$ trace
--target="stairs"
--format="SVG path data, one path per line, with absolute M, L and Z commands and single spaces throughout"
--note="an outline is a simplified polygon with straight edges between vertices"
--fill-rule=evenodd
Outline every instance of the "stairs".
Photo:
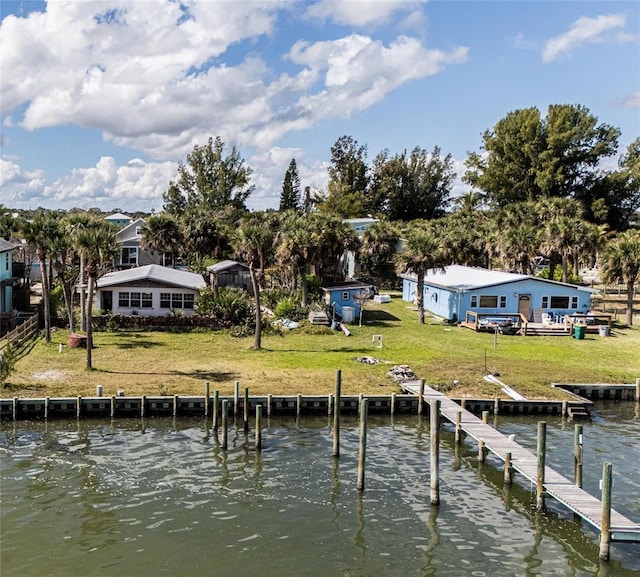
M 309 314 L 309 320 L 312 325 L 326 326 L 330 326 L 330 321 L 328 316 L 326 312 L 322 311 L 310 311 Z

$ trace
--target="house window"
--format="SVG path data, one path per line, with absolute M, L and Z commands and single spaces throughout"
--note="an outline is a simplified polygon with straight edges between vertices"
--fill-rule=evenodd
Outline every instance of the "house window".
M 342 301 L 349 301 L 350 299 L 350 295 L 348 291 L 344 291 L 343 293 L 342 291 Z
M 543 296 L 541 300 L 541 307 L 544 308 L 544 309 L 549 308 L 549 297 L 547 296 Z
M 194 308 L 194 304 L 195 298 L 193 294 L 185 294 L 183 295 L 184 299 L 184 308 L 187 309 L 192 309 Z
M 495 295 L 480 295 L 479 302 L 479 308 L 497 308 L 498 304 L 498 297 Z
M 5 270 L 9 271 L 9 255 L 8 252 L 5 256 Z
M 507 304 L 507 299 L 506 295 L 501 295 L 499 298 L 499 308 L 506 308 Z
M 121 264 L 124 265 L 137 266 L 138 260 L 137 247 L 122 247 L 121 252 Z
M 169 293 L 160 293 L 160 308 L 164 308 L 168 309 L 171 308 L 171 294 Z
M 565 309 L 569 308 L 569 296 L 550 296 L 550 308 L 555 309 Z
M 571 309 L 575 309 L 574 310 L 578 308 L 578 296 L 572 296 L 571 299 Z
M 476 308 L 477 306 L 477 295 L 472 295 L 471 298 L 470 306 L 473 308 Z
M 152 308 L 152 293 L 144 292 L 146 293 L 136 292 L 123 292 L 118 293 L 119 308 Z

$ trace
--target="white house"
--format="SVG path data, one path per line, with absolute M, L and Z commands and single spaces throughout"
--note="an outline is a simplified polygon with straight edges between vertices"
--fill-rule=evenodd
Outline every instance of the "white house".
M 206 286 L 202 275 L 152 264 L 105 274 L 97 282 L 96 308 L 122 315 L 161 316 L 178 311 L 188 316 L 195 311 L 195 300 Z

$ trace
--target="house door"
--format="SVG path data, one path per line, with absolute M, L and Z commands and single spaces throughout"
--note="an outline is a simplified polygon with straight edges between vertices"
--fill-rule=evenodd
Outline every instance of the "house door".
M 518 311 L 522 316 L 528 320 L 530 319 L 531 309 L 531 294 L 520 294 L 518 297 Z
M 113 291 L 102 291 L 102 309 L 108 312 L 112 312 L 113 306 Z

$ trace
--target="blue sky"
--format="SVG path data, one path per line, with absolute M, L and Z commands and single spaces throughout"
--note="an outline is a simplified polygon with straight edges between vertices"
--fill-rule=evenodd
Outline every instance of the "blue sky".
M 13 208 L 96 208 L 129 212 L 162 210 L 162 193 L 193 146 L 219 135 L 228 146 L 235 145 L 252 170 L 256 190 L 247 203 L 251 209 L 277 208 L 283 177 L 292 157 L 297 161 L 302 186 L 325 190 L 330 147 L 345 134 L 367 147 L 369 163 L 385 147 L 394 153 L 417 146 L 430 150 L 436 145 L 453 156 L 460 177 L 468 151 L 480 151 L 483 133 L 511 111 L 536 105 L 544 115 L 550 104 L 582 104 L 601 121 L 621 129 L 620 154 L 640 133 L 640 2 L 605 1 L 508 1 L 330 0 L 308 1 L 88 0 L 37 2 L 2 0 L 0 31 L 0 203 Z M 455 195 L 467 189 L 458 179 Z M 609 159 L 608 166 L 614 168 L 618 157 Z

